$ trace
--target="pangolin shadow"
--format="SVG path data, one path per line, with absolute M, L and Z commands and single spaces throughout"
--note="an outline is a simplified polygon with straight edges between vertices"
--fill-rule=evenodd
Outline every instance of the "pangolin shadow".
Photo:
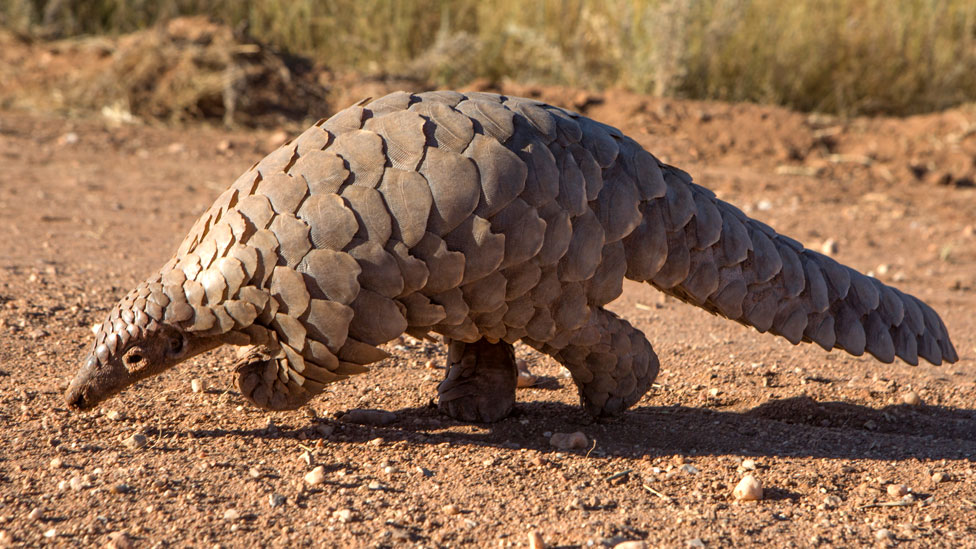
M 546 433 L 583 431 L 594 447 L 569 451 L 599 458 L 611 456 L 652 457 L 677 455 L 739 455 L 888 460 L 921 459 L 966 459 L 976 462 L 976 410 L 936 406 L 889 405 L 879 409 L 845 402 L 822 402 L 803 396 L 769 401 L 742 412 L 682 406 L 639 406 L 614 419 L 594 421 L 577 407 L 554 402 L 521 402 L 512 416 L 494 424 L 472 424 L 477 432 L 465 432 L 467 424 L 440 415 L 432 405 L 399 409 L 397 422 L 383 427 L 334 422 L 335 433 L 327 437 L 320 436 L 310 423 L 273 429 L 231 430 L 195 430 L 188 433 L 195 438 L 234 436 L 244 438 L 306 438 L 312 445 L 319 437 L 329 443 L 366 443 L 380 437 L 386 442 L 405 441 L 412 444 L 443 444 L 532 449 L 546 453 L 562 451 L 550 446 Z

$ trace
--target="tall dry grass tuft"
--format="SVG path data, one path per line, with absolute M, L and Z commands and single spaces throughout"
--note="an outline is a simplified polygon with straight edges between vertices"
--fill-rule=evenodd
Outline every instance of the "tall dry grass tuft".
M 0 0 L 0 23 L 20 31 L 52 36 L 88 33 L 119 33 L 139 29 L 176 15 L 207 14 L 234 26 L 246 24 L 254 36 L 288 51 L 308 55 L 333 68 L 420 77 L 441 85 L 461 85 L 476 77 L 601 88 L 617 86 L 660 95 L 783 104 L 798 109 L 843 113 L 915 113 L 976 100 L 976 2 L 965 0 L 637 0 L 339 0 Z

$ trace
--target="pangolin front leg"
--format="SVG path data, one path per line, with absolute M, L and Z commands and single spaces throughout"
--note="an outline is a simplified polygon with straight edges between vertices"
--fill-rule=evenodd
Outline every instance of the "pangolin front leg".
M 513 345 L 502 340 L 494 344 L 483 338 L 475 342 L 448 341 L 448 363 L 446 377 L 438 386 L 439 403 L 438 408 L 451 417 L 464 421 L 493 422 L 506 417 L 511 411 L 516 400 L 517 370 Z

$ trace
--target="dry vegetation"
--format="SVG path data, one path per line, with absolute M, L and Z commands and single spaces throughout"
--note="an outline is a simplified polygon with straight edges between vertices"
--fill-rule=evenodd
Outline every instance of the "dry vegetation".
M 178 15 L 206 13 L 239 28 L 245 25 L 253 36 L 285 50 L 312 57 L 331 68 L 421 78 L 438 85 L 457 86 L 478 78 L 598 88 L 617 87 L 668 96 L 776 103 L 799 109 L 851 114 L 906 114 L 937 109 L 974 100 L 976 87 L 976 3 L 966 0 L 888 2 L 883 0 L 703 0 L 549 0 L 527 3 L 517 0 L 378 0 L 374 1 L 186 0 L 0 0 L 0 23 L 25 34 L 49 37 L 130 32 Z

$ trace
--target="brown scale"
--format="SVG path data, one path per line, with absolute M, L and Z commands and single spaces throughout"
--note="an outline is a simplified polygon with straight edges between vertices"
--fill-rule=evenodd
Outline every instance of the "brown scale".
M 572 374 L 584 408 L 593 415 L 616 415 L 640 400 L 658 372 L 658 360 L 644 334 L 602 307 L 620 295 L 623 277 L 644 281 L 673 296 L 762 331 L 859 355 L 866 351 L 885 363 L 899 358 L 916 365 L 919 356 L 935 364 L 958 359 L 940 317 L 924 303 L 812 251 L 718 199 L 682 170 L 663 164 L 616 129 L 537 101 L 492 94 L 445 92 L 397 93 L 350 107 L 318 123 L 259 162 L 235 181 L 194 224 L 172 260 L 122 300 L 100 327 L 90 358 L 67 391 L 70 405 L 88 408 L 127 386 L 223 343 L 244 346 L 235 368 L 241 394 L 256 405 L 276 410 L 300 407 L 330 383 L 368 370 L 366 366 L 389 356 L 379 346 L 406 332 L 419 338 L 435 332 L 448 340 L 448 373 L 438 389 L 441 410 L 460 419 L 491 422 L 507 415 L 515 401 L 514 342 L 522 341 L 560 361 Z

